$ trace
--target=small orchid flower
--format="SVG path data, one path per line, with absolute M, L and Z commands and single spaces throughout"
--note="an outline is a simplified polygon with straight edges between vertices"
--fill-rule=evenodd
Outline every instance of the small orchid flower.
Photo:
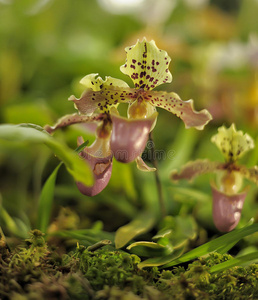
M 246 187 L 242 192 L 241 190 L 244 177 L 258 185 L 258 165 L 250 168 L 237 164 L 237 160 L 243 156 L 248 151 L 254 148 L 254 143 L 252 138 L 247 134 L 245 134 L 241 131 L 236 131 L 235 125 L 233 124 L 228 129 L 223 126 L 218 129 L 218 133 L 212 137 L 211 141 L 220 149 L 225 159 L 225 163 L 217 162 L 212 162 L 206 159 L 204 160 L 198 160 L 188 163 L 182 168 L 180 174 L 176 170 L 171 172 L 171 180 L 176 181 L 182 179 L 191 180 L 197 176 L 206 173 L 216 173 L 217 177 L 217 183 L 211 182 L 213 201 L 213 218 L 216 228 L 223 232 L 227 232 L 233 230 L 237 225 L 240 219 L 243 206 L 248 190 Z

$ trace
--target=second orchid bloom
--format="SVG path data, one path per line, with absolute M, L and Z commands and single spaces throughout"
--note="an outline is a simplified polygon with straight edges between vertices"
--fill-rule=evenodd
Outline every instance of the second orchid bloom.
M 130 88 L 124 81 L 110 77 L 106 77 L 105 80 L 96 76 L 99 74 L 90 74 L 84 77 L 80 82 L 86 88 L 80 98 L 72 96 L 68 99 L 74 103 L 79 114 L 67 115 L 60 119 L 53 127 L 45 126 L 46 130 L 51 133 L 57 129 L 63 127 L 78 123 L 95 122 L 99 125 L 96 131 L 96 141 L 90 146 L 85 148 L 80 154 L 91 167 L 96 181 L 92 187 L 87 187 L 77 182 L 79 190 L 84 194 L 90 196 L 94 196 L 103 190 L 108 183 L 111 175 L 113 157 L 120 162 L 125 163 L 136 161 L 138 168 L 143 171 L 155 171 L 155 169 L 148 167 L 140 157 L 145 148 L 150 133 L 155 126 L 158 114 L 156 110 L 156 106 L 162 108 L 174 114 L 184 121 L 186 128 L 194 127 L 201 130 L 212 118 L 208 111 L 204 110 L 197 112 L 193 109 L 193 100 L 182 101 L 178 95 L 173 92 L 169 93 L 161 91 L 153 91 L 154 88 L 162 84 L 172 82 L 172 76 L 168 68 L 171 60 L 166 52 L 157 48 L 154 41 L 148 42 L 145 39 L 141 42 L 137 42 L 134 46 L 126 48 L 127 57 L 126 62 L 121 68 L 122 72 L 130 77 L 134 84 L 134 88 Z M 117 108 L 120 103 L 128 103 L 128 107 L 127 118 L 120 116 Z M 78 145 L 83 144 L 83 140 L 80 136 L 78 139 Z
M 225 162 L 220 162 L 210 161 L 206 159 L 202 160 L 201 159 L 190 162 L 183 166 L 180 172 L 176 170 L 172 171 L 171 175 L 171 179 L 175 181 L 183 179 L 191 180 L 202 174 L 209 173 L 216 173 L 216 182 L 211 182 L 213 205 L 212 210 L 214 223 L 219 231 L 226 232 L 233 230 L 239 222 L 244 202 L 248 191 L 248 186 L 242 190 L 244 177 L 258 185 L 258 165 L 250 168 L 237 164 L 238 159 L 242 157 L 246 152 L 254 148 L 254 140 L 247 134 L 245 134 L 241 131 L 237 131 L 233 123 L 230 128 L 220 127 L 217 134 L 213 136 L 211 140 L 219 149 L 224 157 Z

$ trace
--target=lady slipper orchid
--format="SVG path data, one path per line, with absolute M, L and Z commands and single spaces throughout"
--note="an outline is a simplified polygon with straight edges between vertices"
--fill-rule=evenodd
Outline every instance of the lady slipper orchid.
M 97 194 L 105 184 L 109 181 L 112 165 L 107 163 L 111 160 L 113 155 L 118 161 L 125 163 L 136 161 L 138 168 L 143 171 L 154 171 L 157 169 L 148 167 L 140 157 L 146 145 L 150 132 L 155 126 L 157 118 L 156 107 L 160 107 L 174 114 L 179 117 L 184 121 L 186 128 L 193 127 L 201 130 L 212 118 L 207 110 L 203 110 L 196 112 L 193 108 L 193 100 L 182 101 L 177 94 L 158 91 L 153 91 L 154 88 L 164 83 L 170 83 L 173 79 L 168 67 L 171 60 L 166 52 L 157 48 L 154 41 L 147 42 L 144 38 L 142 42 L 137 42 L 134 46 L 126 48 L 127 57 L 126 62 L 121 68 L 122 72 L 130 77 L 134 84 L 134 88 L 130 88 L 124 81 L 110 77 L 106 77 L 105 80 L 96 76 L 99 74 L 90 74 L 86 76 L 79 82 L 85 86 L 84 91 L 79 99 L 72 95 L 69 100 L 74 102 L 75 108 L 78 110 L 78 114 L 68 115 L 59 120 L 56 125 L 52 127 L 46 125 L 45 129 L 50 133 L 59 128 L 78 123 L 94 122 L 98 122 L 104 133 L 107 130 L 110 134 L 103 136 L 97 132 L 97 138 L 94 144 L 87 148 L 80 154 L 91 166 L 94 172 L 96 165 L 103 167 L 101 172 L 94 173 L 95 181 L 94 187 L 88 188 L 78 184 L 80 190 L 89 195 Z M 117 107 L 121 103 L 128 103 L 128 118 L 120 116 Z M 102 154 L 96 154 L 104 144 L 108 151 L 102 150 Z M 79 138 L 79 145 L 83 141 Z
M 215 225 L 219 231 L 226 232 L 233 230 L 237 225 L 241 217 L 241 213 L 248 189 L 246 187 L 241 193 L 243 178 L 246 178 L 258 185 L 258 165 L 250 168 L 237 164 L 237 160 L 243 156 L 248 151 L 254 148 L 254 143 L 252 138 L 247 134 L 245 134 L 241 131 L 236 131 L 235 125 L 233 124 L 228 129 L 223 126 L 218 129 L 218 133 L 211 139 L 221 151 L 225 159 L 225 163 L 217 162 L 212 162 L 208 160 L 198 160 L 188 163 L 182 168 L 180 174 L 176 170 L 171 172 L 171 180 L 176 181 L 182 179 L 191 180 L 197 176 L 206 173 L 216 173 L 217 183 L 211 182 L 213 201 L 213 219 Z
M 171 59 L 166 52 L 157 48 L 154 41 L 148 42 L 145 39 L 141 42 L 137 42 L 134 46 L 126 48 L 127 56 L 126 63 L 120 68 L 122 72 L 130 77 L 133 82 L 135 87 L 131 88 L 124 82 L 120 80 L 108 77 L 104 81 L 99 77 L 96 78 L 97 74 L 90 74 L 84 77 L 80 82 L 87 88 L 78 100 L 75 96 L 70 96 L 69 100 L 73 101 L 80 114 L 89 115 L 95 112 L 110 112 L 112 106 L 122 103 L 129 103 L 128 116 L 127 120 L 114 114 L 112 115 L 113 125 L 113 131 L 111 139 L 111 148 L 117 160 L 123 162 L 129 162 L 138 158 L 144 149 L 147 141 L 149 132 L 154 128 L 155 124 L 152 120 L 157 116 L 156 111 L 156 107 L 160 107 L 167 110 L 181 118 L 184 122 L 187 128 L 194 127 L 198 129 L 202 129 L 211 120 L 211 116 L 207 110 L 196 112 L 193 108 L 193 100 L 182 101 L 178 95 L 173 92 L 169 93 L 158 91 L 151 91 L 156 87 L 162 84 L 172 82 L 172 76 L 168 68 Z M 133 132 L 143 132 L 140 136 L 135 139 Z M 116 137 L 116 133 L 124 137 L 121 139 Z

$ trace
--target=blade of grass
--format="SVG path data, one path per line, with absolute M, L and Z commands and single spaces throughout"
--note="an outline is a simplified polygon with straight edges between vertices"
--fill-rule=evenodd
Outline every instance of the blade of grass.
M 46 233 L 49 223 L 54 196 L 54 191 L 57 174 L 62 164 L 62 161 L 54 170 L 48 178 L 44 185 L 40 196 L 38 210 L 38 219 L 37 228 L 41 231 L 45 233 Z
M 227 261 L 216 265 L 212 267 L 211 268 L 209 271 L 210 273 L 214 273 L 226 270 L 227 269 L 237 266 L 240 266 L 244 264 L 249 263 L 257 259 L 258 259 L 258 251 L 251 253 L 231 259 Z
M 46 233 L 50 218 L 52 205 L 53 204 L 54 194 L 55 185 L 57 174 L 63 162 L 61 162 L 54 170 L 49 177 L 45 183 L 42 190 L 39 201 L 38 212 L 38 219 L 37 228 L 41 231 L 45 233 Z M 76 148 L 75 151 L 77 153 L 81 152 L 87 146 L 88 142 L 89 141 L 85 141 L 85 142 Z
M 59 230 L 61 231 L 57 231 L 47 235 L 50 236 L 54 236 L 63 238 L 68 239 L 75 239 L 80 241 L 84 241 L 84 240 L 88 241 L 91 245 L 96 243 L 100 241 L 99 240 L 98 237 L 93 237 L 85 234 L 81 234 L 73 231 L 63 230 Z
M 166 268 L 195 259 L 202 256 L 221 249 L 226 245 L 232 245 L 239 241 L 240 239 L 258 231 L 258 224 L 253 224 L 253 225 L 239 229 L 233 231 L 217 238 L 186 253 L 179 258 L 168 263 L 163 266 L 162 268 Z

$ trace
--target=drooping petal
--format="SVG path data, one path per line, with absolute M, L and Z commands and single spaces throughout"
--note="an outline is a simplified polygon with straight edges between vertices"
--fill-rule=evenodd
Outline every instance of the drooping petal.
M 233 123 L 230 128 L 227 128 L 223 126 L 219 128 L 218 129 L 218 133 L 212 137 L 211 141 L 216 144 L 217 147 L 219 148 L 226 160 L 226 161 L 231 162 L 237 161 L 245 153 L 251 149 L 254 148 L 254 142 L 252 138 L 247 134 L 243 134 L 243 132 L 241 131 L 236 131 L 235 125 Z
M 224 164 L 216 162 L 212 162 L 206 159 L 202 160 L 200 159 L 195 161 L 189 162 L 183 166 L 180 172 L 179 173 L 176 169 L 172 171 L 170 176 L 171 180 L 175 181 L 183 179 L 190 180 L 188 181 L 192 180 L 197 176 L 207 173 L 211 173 L 217 170 L 223 169 L 224 165 Z
M 135 160 L 136 164 L 137 164 L 137 168 L 141 171 L 146 172 L 152 172 L 156 171 L 156 168 L 152 167 L 149 167 L 143 160 L 139 155 Z
M 76 112 L 75 114 L 67 115 L 66 115 L 59 119 L 55 125 L 53 126 L 45 125 L 44 128 L 48 133 L 51 133 L 60 128 L 75 124 L 81 123 L 85 123 L 92 122 L 100 120 L 100 116 L 98 115 L 91 116 L 79 115 Z
M 255 166 L 251 168 L 248 168 L 244 166 L 239 166 L 239 171 L 242 176 L 248 179 L 253 182 L 257 185 L 258 185 L 258 166 Z
M 108 139 L 102 139 L 97 137 L 94 143 L 90 146 L 85 148 L 79 155 L 84 159 L 85 159 L 90 166 L 93 172 L 94 178 L 95 180 L 93 186 L 85 186 L 80 182 L 76 182 L 78 188 L 82 194 L 89 196 L 94 196 L 100 193 L 107 185 L 110 179 L 112 171 L 112 155 L 110 150 L 109 141 Z M 81 136 L 78 139 L 78 146 L 84 142 Z
M 154 41 L 147 42 L 144 38 L 142 42 L 137 41 L 136 45 L 129 47 L 125 49 L 127 56 L 126 63 L 120 67 L 120 70 L 131 78 L 136 88 L 142 88 L 145 90 L 150 90 L 164 83 L 168 83 L 172 81 L 172 76 L 168 68 L 169 64 L 171 60 L 166 51 L 158 49 Z
M 197 129 L 202 130 L 204 127 L 212 118 L 211 114 L 205 109 L 198 112 L 194 110 L 193 104 L 193 100 L 184 101 L 180 99 L 179 95 L 173 92 L 169 93 L 160 91 L 153 91 L 146 94 L 144 99 L 153 105 L 164 109 L 174 114 L 178 117 L 182 119 L 185 124 L 186 128 L 194 127 Z
M 143 119 L 128 119 L 112 113 L 111 115 L 112 119 L 113 125 L 110 144 L 113 154 L 118 161 L 126 163 L 134 161 L 138 156 L 140 156 L 144 149 L 151 129 L 153 124 L 156 120 L 157 116 L 157 113 L 152 114 L 150 117 Z
M 241 217 L 241 213 L 243 206 L 247 194 L 247 190 L 239 194 L 232 195 L 228 195 L 220 191 L 212 184 L 213 206 L 213 220 L 216 227 L 219 231 L 224 232 L 228 232 L 234 229 L 238 224 Z
M 114 106 L 119 103 L 128 102 L 134 99 L 136 92 L 134 89 L 130 89 L 124 81 L 110 77 L 106 77 L 104 81 L 101 77 L 95 78 L 98 74 L 89 74 L 82 79 L 81 82 L 86 88 L 86 89 L 78 100 L 74 95 L 70 96 L 68 100 L 73 101 L 75 105 L 79 112 L 86 115 L 90 115 L 94 112 L 97 111 L 101 113 L 108 112 L 112 106 Z

